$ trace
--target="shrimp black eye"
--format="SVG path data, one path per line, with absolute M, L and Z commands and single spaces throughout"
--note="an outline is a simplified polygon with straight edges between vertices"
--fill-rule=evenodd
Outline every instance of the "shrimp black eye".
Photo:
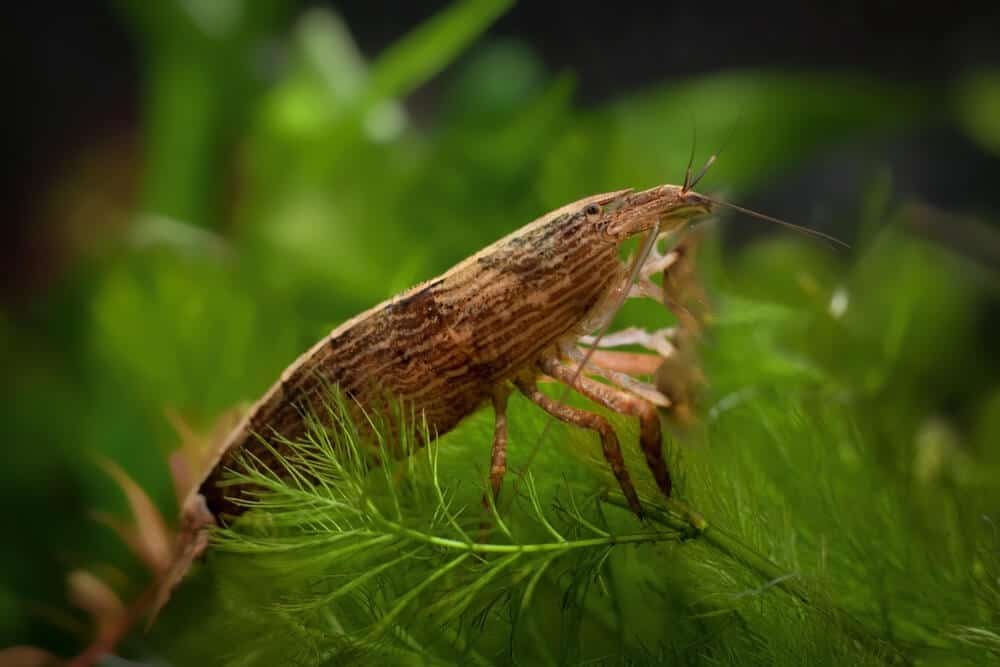
M 600 215 L 601 211 L 601 207 L 597 204 L 590 204 L 584 209 L 585 214 L 589 217 L 594 217 Z

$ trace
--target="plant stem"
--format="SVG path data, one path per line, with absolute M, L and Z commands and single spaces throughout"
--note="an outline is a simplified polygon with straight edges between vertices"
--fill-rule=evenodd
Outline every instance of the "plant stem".
M 751 570 L 768 585 L 776 587 L 808 607 L 826 616 L 853 639 L 877 655 L 894 664 L 911 664 L 910 660 L 892 644 L 871 635 L 860 622 L 844 610 L 834 606 L 819 604 L 814 594 L 795 576 L 790 576 L 789 572 L 723 530 L 710 524 L 699 514 L 680 501 L 669 498 L 666 509 L 646 506 L 647 516 L 653 521 L 684 534 L 697 538 Z M 629 506 L 624 496 L 618 493 L 610 493 L 603 499 L 609 504 L 628 510 Z
M 471 553 L 498 553 L 502 554 L 521 553 L 535 553 L 554 552 L 608 545 L 676 541 L 680 538 L 676 533 L 650 532 L 566 541 L 529 544 L 501 544 L 479 543 L 440 537 L 404 527 L 397 523 L 382 519 L 378 519 L 381 524 L 407 539 L 413 540 L 448 549 L 465 551 Z

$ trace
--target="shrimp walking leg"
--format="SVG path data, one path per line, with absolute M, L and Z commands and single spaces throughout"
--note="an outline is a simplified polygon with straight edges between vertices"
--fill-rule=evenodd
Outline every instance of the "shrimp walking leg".
M 571 386 L 575 390 L 599 404 L 618 413 L 638 418 L 640 427 L 640 445 L 648 467 L 662 493 L 669 498 L 672 490 L 672 482 L 663 456 L 661 426 L 656 408 L 651 402 L 611 386 L 600 383 L 578 372 L 578 368 L 564 364 L 555 358 L 545 358 L 540 363 L 540 368 L 548 375 Z
M 602 416 L 563 404 L 541 392 L 533 380 L 518 379 L 516 383 L 517 388 L 529 399 L 550 415 L 563 422 L 596 432 L 600 437 L 604 456 L 610 466 L 631 509 L 640 518 L 643 514 L 638 496 L 625 465 L 618 438 L 611 424 Z

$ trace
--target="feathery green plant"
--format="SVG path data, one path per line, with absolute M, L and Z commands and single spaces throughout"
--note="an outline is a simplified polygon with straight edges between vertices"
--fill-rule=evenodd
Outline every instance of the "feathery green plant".
M 431 440 L 418 415 L 395 415 L 412 428 L 392 429 L 376 415 L 368 415 L 374 444 L 362 437 L 333 389 L 326 407 L 327 430 L 315 418 L 306 439 L 271 443 L 275 465 L 244 455 L 228 483 L 253 486 L 244 517 L 218 534 L 207 566 L 153 635 L 156 647 L 183 663 L 262 664 L 294 658 L 303 664 L 485 664 L 696 663 L 731 664 L 868 664 L 967 661 L 970 665 L 996 649 L 1000 544 L 988 518 L 989 497 L 973 498 L 983 486 L 946 452 L 929 464 L 911 455 L 888 460 L 886 446 L 912 434 L 929 447 L 920 414 L 870 413 L 872 400 L 890 406 L 910 389 L 879 368 L 898 363 L 881 324 L 872 325 L 868 302 L 880 296 L 852 290 L 848 311 L 831 313 L 827 303 L 844 277 L 839 271 L 801 281 L 808 297 L 795 307 L 724 291 L 704 356 L 712 382 L 702 429 L 668 438 L 667 449 L 677 481 L 677 500 L 663 501 L 644 472 L 632 422 L 604 411 L 619 431 L 649 517 L 642 523 L 627 511 L 591 434 L 559 424 L 530 471 L 518 469 L 547 418 L 523 398 L 511 398 L 510 471 L 500 506 L 484 502 L 491 421 L 485 410 L 421 450 L 415 443 Z M 893 243 L 874 243 L 858 262 L 858 272 L 899 253 L 909 258 L 892 266 L 896 273 L 927 262 L 943 266 L 955 260 L 942 251 L 889 230 Z M 863 371 L 889 385 L 851 381 L 853 370 L 824 357 L 822 342 L 835 332 L 871 362 Z M 945 306 L 924 290 L 922 308 Z M 370 468 L 372 445 L 388 464 Z M 578 405 L 600 410 L 582 398 L 570 397 Z M 940 299 L 948 299 L 952 289 L 940 284 Z
M 578 498 L 568 482 L 557 506 L 547 508 L 530 473 L 526 476 L 517 510 L 504 519 L 488 494 L 487 509 L 467 499 L 441 476 L 439 445 L 418 449 L 416 443 L 432 440 L 426 426 L 400 410 L 397 431 L 375 413 L 368 416 L 379 459 L 390 463 L 371 469 L 371 438 L 364 438 L 352 420 L 342 397 L 333 389 L 326 404 L 326 420 L 312 419 L 308 436 L 300 441 L 264 442 L 277 464 L 269 466 L 253 455 L 242 456 L 227 483 L 252 486 L 254 492 L 244 503 L 249 511 L 245 518 L 216 535 L 215 548 L 222 553 L 239 554 L 255 569 L 285 578 L 279 595 L 270 601 L 273 614 L 296 615 L 302 625 L 312 624 L 302 657 L 310 662 L 344 658 L 344 653 L 373 655 L 442 651 L 482 664 L 490 664 L 477 647 L 483 627 L 504 608 L 513 641 L 533 605 L 534 594 L 546 573 L 572 560 L 575 585 L 585 588 L 602 577 L 602 567 L 615 548 L 627 545 L 677 543 L 693 528 L 675 521 L 657 527 L 652 524 L 624 534 L 612 531 L 601 517 L 595 497 Z M 516 644 L 520 657 L 543 655 L 552 648 L 539 644 L 537 628 Z M 394 464 L 391 452 L 402 452 L 403 458 Z
M 521 470 L 547 418 L 518 396 L 509 405 L 511 470 L 498 511 L 481 507 L 492 426 L 488 411 L 473 416 L 427 449 L 363 476 L 334 433 L 288 447 L 285 464 L 319 471 L 300 478 L 248 464 L 238 472 L 265 480 L 246 520 L 223 533 L 198 574 L 182 586 L 147 640 L 139 633 L 119 648 L 122 656 L 173 657 L 176 664 L 398 663 L 865 664 L 900 658 L 930 664 L 978 664 L 1000 657 L 1000 448 L 1000 371 L 984 314 L 1000 293 L 996 274 L 911 237 L 905 216 L 891 210 L 889 179 L 881 177 L 856 214 L 862 225 L 857 251 L 836 257 L 787 237 L 725 254 L 711 246 L 701 257 L 717 316 L 703 350 L 709 386 L 701 429 L 666 438 L 679 498 L 700 515 L 663 503 L 646 477 L 631 422 L 611 415 L 651 517 L 645 525 L 615 504 L 614 485 L 592 436 L 557 423 L 529 471 Z M 696 112 L 700 144 L 717 146 L 735 129 L 735 141 L 706 182 L 748 193 L 834 147 L 891 138 L 911 128 L 950 122 L 991 151 L 997 146 L 995 75 L 985 72 L 957 91 L 832 73 L 742 71 L 662 83 L 587 107 L 573 104 L 573 73 L 548 74 L 540 58 L 518 42 L 484 42 L 443 78 L 435 116 L 410 124 L 401 97 L 441 71 L 511 3 L 506 0 L 472 0 L 455 4 L 366 64 L 341 21 L 324 9 L 304 12 L 287 31 L 265 19 L 281 2 L 234 14 L 246 23 L 220 40 L 189 45 L 191 2 L 148 3 L 129 16 L 173 35 L 136 31 L 151 57 L 146 130 L 152 150 L 136 225 L 74 271 L 24 318 L 0 317 L 7 385 L 0 405 L 11 445 L 1 488 L 17 548 L 3 553 L 0 632 L 4 644 L 36 643 L 68 656 L 89 640 L 87 618 L 66 616 L 65 570 L 109 562 L 124 600 L 143 586 L 140 567 L 109 530 L 86 520 L 86 511 L 122 512 L 121 494 L 84 453 L 97 450 L 133 475 L 169 518 L 176 510 L 164 458 L 178 438 L 162 415 L 167 407 L 199 424 L 234 403 L 259 396 L 288 363 L 337 323 L 452 264 L 546 210 L 594 192 L 680 179 Z M 628 303 L 619 322 L 654 328 L 670 323 L 660 304 Z M 285 56 L 262 82 L 253 71 L 265 33 Z M 221 143 L 236 148 L 239 158 L 222 166 Z M 338 439 L 335 462 L 316 458 Z M 238 193 L 211 185 L 239 180 Z M 206 143 L 220 123 L 231 129 Z
M 546 502 L 529 472 L 513 510 L 505 519 L 490 502 L 486 511 L 477 502 L 463 503 L 457 485 L 442 482 L 439 445 L 433 444 L 393 464 L 369 470 L 369 451 L 336 396 L 328 407 L 336 425 L 332 432 L 315 422 L 307 438 L 299 442 L 283 441 L 268 448 L 279 464 L 269 467 L 253 456 L 244 456 L 228 483 L 255 486 L 245 518 L 216 535 L 215 550 L 240 558 L 221 557 L 222 567 L 241 569 L 237 578 L 252 597 L 254 633 L 263 645 L 214 647 L 212 658 L 231 652 L 240 665 L 259 649 L 268 661 L 289 651 L 286 623 L 297 627 L 294 655 L 308 665 L 365 656 L 374 662 L 406 656 L 495 664 L 500 650 L 510 653 L 500 660 L 576 662 L 586 650 L 580 626 L 614 619 L 614 609 L 594 609 L 593 594 L 613 586 L 607 566 L 615 550 L 634 545 L 665 545 L 700 539 L 720 556 L 734 558 L 762 578 L 763 588 L 782 588 L 803 606 L 817 606 L 780 568 L 677 503 L 653 508 L 647 525 L 632 524 L 627 532 L 608 520 L 606 508 L 626 507 L 618 493 L 587 493 L 564 480 Z M 383 458 L 396 445 L 386 441 L 384 424 L 375 424 L 374 433 Z M 538 614 L 560 626 L 539 631 Z M 274 580 L 282 581 L 270 598 L 260 594 Z M 416 439 L 403 435 L 399 445 L 412 452 Z M 540 586 L 549 588 L 547 598 L 535 605 L 535 594 Z M 566 581 L 561 599 L 551 591 L 553 582 Z M 876 646 L 862 632 L 856 639 Z

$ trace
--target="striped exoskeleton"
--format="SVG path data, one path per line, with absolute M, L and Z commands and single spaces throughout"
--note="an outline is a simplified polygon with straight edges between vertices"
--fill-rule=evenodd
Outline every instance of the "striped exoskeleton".
M 360 411 L 377 409 L 387 394 L 419 414 L 431 433 L 442 435 L 485 404 L 491 404 L 496 414 L 489 479 L 494 493 L 499 493 L 506 468 L 506 407 L 508 394 L 516 390 L 558 420 L 597 432 L 606 458 L 633 512 L 643 512 L 613 427 L 603 416 L 564 403 L 538 390 L 537 379 L 546 374 L 612 411 L 638 418 L 640 446 L 653 477 L 664 495 L 671 493 L 671 480 L 662 452 L 661 428 L 657 407 L 671 402 L 653 386 L 590 362 L 583 373 L 577 346 L 579 338 L 604 326 L 631 290 L 635 274 L 649 274 L 647 263 L 631 265 L 620 258 L 620 245 L 632 237 L 681 230 L 691 219 L 710 213 L 713 201 L 682 186 L 662 185 L 641 191 L 625 190 L 591 196 L 559 208 L 490 245 L 444 273 L 362 313 L 339 326 L 296 360 L 201 464 L 205 475 L 194 481 L 182 503 L 182 519 L 172 567 L 162 579 L 157 608 L 208 543 L 208 528 L 239 515 L 244 507 L 236 501 L 245 490 L 234 484 L 218 484 L 243 451 L 266 461 L 269 455 L 261 437 L 280 447 L 277 437 L 299 439 L 307 429 L 303 414 L 322 415 L 326 391 L 333 385 Z M 597 382 L 589 374 L 604 375 L 611 383 Z
M 642 509 L 613 427 L 603 416 L 571 406 L 538 390 L 537 381 L 542 375 L 553 378 L 610 410 L 639 420 L 639 444 L 649 469 L 663 495 L 671 494 L 671 480 L 663 455 L 658 408 L 674 405 L 665 392 L 606 366 L 577 348 L 581 337 L 604 328 L 628 295 L 655 296 L 647 276 L 658 271 L 680 273 L 685 264 L 676 252 L 665 257 L 640 251 L 631 265 L 620 258 L 620 246 L 631 237 L 644 236 L 643 250 L 662 232 L 678 232 L 719 205 L 834 241 L 825 235 L 692 192 L 690 175 L 685 186 L 661 185 L 643 191 L 625 190 L 590 196 L 557 209 L 506 236 L 442 274 L 372 308 L 340 325 L 296 360 L 230 432 L 196 466 L 204 475 L 186 474 L 189 490 L 182 494 L 181 521 L 172 566 L 160 578 L 156 609 L 206 546 L 210 527 L 239 515 L 245 507 L 237 501 L 246 489 L 235 483 L 219 484 L 243 452 L 266 464 L 272 455 L 262 439 L 279 449 L 281 439 L 294 440 L 306 434 L 308 414 L 323 416 L 330 386 L 336 387 L 361 424 L 390 397 L 421 417 L 421 427 L 440 437 L 485 404 L 491 404 L 496 415 L 489 480 L 494 493 L 499 493 L 506 469 L 507 397 L 516 390 L 558 420 L 594 431 L 600 438 L 602 450 L 632 510 L 641 517 Z M 658 296 L 673 308 L 670 283 Z M 604 376 L 610 383 L 597 382 L 589 375 Z

